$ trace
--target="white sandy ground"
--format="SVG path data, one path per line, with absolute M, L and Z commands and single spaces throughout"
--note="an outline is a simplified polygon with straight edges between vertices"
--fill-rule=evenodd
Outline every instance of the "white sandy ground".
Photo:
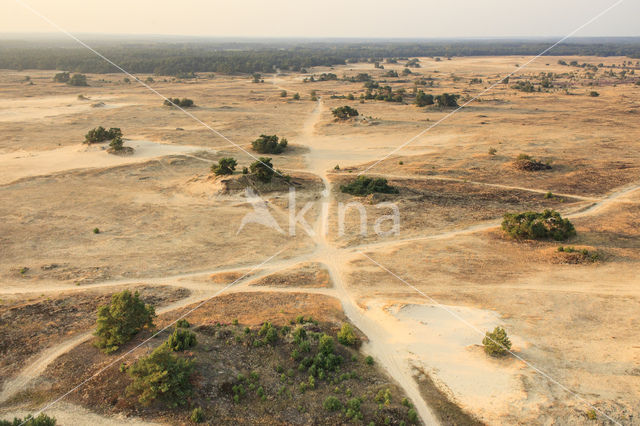
M 63 426 L 67 425 L 86 426 L 111 426 L 138 425 L 143 426 L 159 424 L 157 423 L 148 422 L 135 418 L 121 416 L 105 417 L 90 411 L 82 407 L 73 404 L 65 403 L 60 403 L 59 405 L 47 411 L 47 415 L 56 418 L 58 425 Z M 0 418 L 7 420 L 13 420 L 14 417 L 22 418 L 30 414 L 28 410 L 16 410 L 11 416 L 5 415 L 0 415 Z
M 66 96 L 47 96 L 30 99 L 31 98 L 17 98 L 3 99 L 2 106 L 0 106 L 0 122 L 24 122 L 65 115 L 87 112 L 93 109 L 92 105 L 102 102 L 104 105 L 97 107 L 102 109 L 124 107 L 132 104 L 122 103 L 115 103 L 111 98 L 93 97 L 90 99 L 80 100 L 75 96 L 64 95 Z
M 6 184 L 25 177 L 40 176 L 77 169 L 113 167 L 128 164 L 146 161 L 153 158 L 177 154 L 186 154 L 205 150 L 213 153 L 212 149 L 193 146 L 165 144 L 142 140 L 125 140 L 125 146 L 134 148 L 134 154 L 124 156 L 114 155 L 107 153 L 108 144 L 93 144 L 88 146 L 83 144 L 42 151 L 22 151 L 0 154 L 0 184 Z

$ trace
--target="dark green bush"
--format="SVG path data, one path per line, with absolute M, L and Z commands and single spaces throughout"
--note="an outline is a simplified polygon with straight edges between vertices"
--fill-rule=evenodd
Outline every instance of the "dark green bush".
M 176 327 L 173 333 L 171 334 L 165 344 L 173 351 L 182 351 L 190 348 L 196 346 L 197 342 L 196 335 L 192 332 L 184 328 Z
M 119 136 L 115 136 L 112 140 L 109 145 L 114 151 L 120 151 L 123 149 L 124 145 L 123 139 Z
M 204 422 L 204 412 L 201 407 L 196 407 L 192 412 L 190 418 L 191 421 L 195 423 L 200 423 Z
M 138 396 L 138 401 L 145 406 L 156 400 L 160 401 L 171 408 L 186 404 L 188 398 L 192 392 L 192 385 L 190 379 L 194 369 L 193 363 L 176 355 L 165 345 L 161 345 L 148 356 L 140 359 L 128 369 L 128 374 L 133 380 L 126 390 L 131 394 Z
M 217 164 L 212 165 L 211 170 L 216 175 L 231 175 L 237 166 L 237 162 L 234 158 L 230 157 L 224 157 L 219 160 Z
M 68 72 L 62 72 L 55 74 L 55 75 L 53 79 L 55 82 L 64 83 L 68 83 L 70 79 L 70 73 Z
M 271 158 L 265 157 L 260 157 L 258 161 L 253 162 L 250 166 L 251 173 L 257 177 L 257 179 L 265 183 L 271 182 L 272 178 L 275 173 L 273 166 L 271 162 Z
M 324 334 L 320 337 L 318 345 L 318 351 L 323 354 L 327 355 L 329 354 L 333 354 L 334 350 L 334 338 L 328 335 Z
M 397 194 L 399 191 L 395 188 L 389 185 L 388 184 L 386 178 L 375 178 L 362 175 L 346 185 L 341 185 L 340 188 L 341 192 L 359 196 L 364 196 L 375 193 L 380 193 Z
M 513 164 L 515 168 L 525 171 L 533 171 L 548 170 L 552 168 L 549 164 L 537 160 L 526 154 L 519 154 Z
M 551 210 L 546 210 L 541 213 L 536 212 L 512 213 L 505 214 L 502 224 L 502 229 L 511 237 L 517 239 L 553 239 L 559 241 L 565 240 L 577 234 L 572 223 L 567 219 L 563 219 L 558 212 Z
M 88 132 L 85 136 L 85 143 L 97 143 L 115 139 L 117 137 L 122 137 L 122 132 L 120 128 L 111 128 L 108 130 L 101 126 L 98 126 Z
M 359 114 L 357 110 L 349 106 L 342 106 L 336 108 L 332 110 L 332 114 L 337 118 L 341 120 L 345 120 L 351 117 L 354 117 L 359 115 Z
M 426 94 L 424 91 L 420 90 L 416 93 L 416 98 L 415 103 L 418 107 L 422 107 L 435 104 L 434 103 L 434 96 L 430 94 Z
M 508 337 L 506 332 L 503 328 L 499 327 L 495 327 L 494 332 L 487 332 L 482 342 L 484 349 L 486 353 L 492 356 L 502 356 L 507 354 L 511 347 L 511 342 Z
M 276 328 L 269 322 L 265 322 L 262 326 L 258 333 L 258 335 L 264 338 L 264 342 L 272 345 L 276 343 L 278 339 L 278 333 Z
M 441 108 L 452 107 L 457 107 L 458 105 L 457 101 L 460 96 L 455 94 L 444 93 L 435 97 L 435 102 L 436 106 Z
M 96 346 L 101 349 L 106 353 L 110 353 L 115 351 L 123 344 L 127 342 L 136 334 L 145 327 L 152 327 L 155 314 L 153 306 L 146 305 L 140 300 L 138 292 L 134 292 L 133 296 L 129 290 L 124 291 L 113 295 L 110 304 L 98 308 L 97 319 L 97 329 L 95 333 L 97 337 Z
M 183 108 L 188 108 L 193 107 L 195 106 L 193 100 L 186 98 L 181 99 L 179 98 L 166 98 L 163 105 L 172 107 L 173 106 L 177 106 Z
M 410 423 L 414 424 L 418 423 L 418 417 L 417 413 L 415 409 L 412 408 L 408 410 L 407 415 L 408 419 Z
M 286 138 L 279 139 L 278 135 L 267 135 L 263 134 L 258 138 L 252 142 L 252 148 L 257 152 L 263 154 L 279 154 L 283 152 L 288 147 L 288 142 Z
M 183 328 L 190 328 L 190 324 L 186 319 L 182 318 L 176 322 L 176 327 Z

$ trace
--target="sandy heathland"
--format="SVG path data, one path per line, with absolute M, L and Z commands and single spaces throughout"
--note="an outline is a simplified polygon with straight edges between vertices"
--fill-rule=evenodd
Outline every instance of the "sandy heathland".
M 78 88 L 52 82 L 53 71 L 0 71 L 0 290 L 2 327 L 12 318 L 36 319 L 41 330 L 21 326 L 11 332 L 29 328 L 38 346 L 27 353 L 6 348 L 9 334 L 1 335 L 3 352 L 17 360 L 3 367 L 2 416 L 8 418 L 45 405 L 63 386 L 56 386 L 56 370 L 91 350 L 87 314 L 114 288 L 144 288 L 170 317 L 221 293 L 219 313 L 253 326 L 267 320 L 286 322 L 291 316 L 330 309 L 327 324 L 350 320 L 363 333 L 363 349 L 410 400 L 425 424 L 581 424 L 594 420 L 607 424 L 640 424 L 640 142 L 640 68 L 621 57 L 569 57 L 561 59 L 596 65 L 598 69 L 557 64 L 559 58 L 541 57 L 502 84 L 501 78 L 529 59 L 521 56 L 441 59 L 420 58 L 420 67 L 403 74 L 404 60 L 379 69 L 368 63 L 307 70 L 309 74 L 264 75 L 264 83 L 252 83 L 249 76 L 206 75 L 187 80 L 154 75 L 153 88 L 167 96 L 194 99 L 193 118 L 165 105 L 158 96 L 118 75 L 88 75 L 89 87 Z M 553 208 L 572 220 L 578 234 L 568 242 L 510 240 L 499 230 L 503 213 Z M 289 150 L 271 157 L 275 168 L 291 180 L 252 186 L 262 197 L 246 191 L 241 170 L 255 160 L 250 142 L 261 134 L 276 134 L 289 140 Z M 125 419 L 114 410 L 97 412 L 79 397 L 51 409 L 65 424 L 92 414 L 98 423 L 148 421 L 143 412 Z M 132 156 L 109 155 L 106 144 L 83 145 L 85 132 L 98 126 L 121 128 Z M 399 193 L 354 197 L 339 190 L 360 173 L 387 178 Z M 461 105 L 497 82 L 496 86 L 460 111 L 413 105 L 412 91 L 458 94 Z M 50 319 L 26 311 L 19 301 L 41 309 L 74 294 L 86 304 L 79 323 L 64 309 Z M 481 344 L 485 331 L 504 326 L 513 343 L 512 354 L 499 359 L 485 355 Z M 366 99 L 361 73 L 403 95 L 403 102 Z M 211 174 L 210 165 L 229 155 L 239 160 L 235 175 L 223 178 Z M 513 162 L 523 153 L 551 166 L 547 169 L 527 172 Z M 359 117 L 336 121 L 330 111 L 344 104 L 358 109 Z M 557 251 L 560 244 L 597 254 L 597 258 Z M 338 80 L 319 81 L 322 73 L 336 73 Z M 527 82 L 533 83 L 534 91 L 517 90 Z M 393 212 L 400 218 L 394 229 Z

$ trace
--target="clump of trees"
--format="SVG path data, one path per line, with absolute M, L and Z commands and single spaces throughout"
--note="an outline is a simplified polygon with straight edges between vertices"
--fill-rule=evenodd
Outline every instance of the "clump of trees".
M 252 163 L 249 168 L 252 175 L 255 175 L 258 180 L 262 182 L 267 183 L 271 182 L 272 178 L 275 173 L 273 166 L 271 162 L 271 158 L 267 157 L 260 157 L 259 160 Z
M 141 331 L 144 327 L 153 327 L 153 320 L 155 316 L 155 311 L 153 307 L 144 303 L 140 298 L 137 291 L 133 295 L 128 289 L 124 291 L 114 294 L 109 304 L 103 306 L 98 309 L 95 335 L 97 338 L 95 345 L 106 353 L 111 353 L 117 350 L 122 345 L 126 343 L 135 335 Z
M 434 96 L 430 94 L 426 94 L 423 90 L 418 90 L 416 94 L 415 104 L 419 107 L 422 107 L 435 104 L 434 103 Z
M 358 116 L 359 114 L 357 110 L 349 106 L 342 106 L 336 108 L 332 110 L 332 114 L 338 119 L 343 120 L 345 120 L 352 117 Z
M 73 74 L 70 79 L 69 78 L 68 84 L 72 86 L 79 86 L 81 87 L 88 86 L 87 79 L 85 75 L 83 74 Z
M 195 105 L 193 101 L 193 100 L 186 98 L 166 98 L 163 105 L 171 107 L 176 106 L 183 108 L 187 108 L 194 107 Z
M 549 164 L 537 160 L 526 154 L 520 154 L 516 159 L 512 165 L 517 169 L 525 171 L 535 171 L 548 170 L 552 168 Z
M 122 132 L 120 128 L 111 128 L 108 130 L 101 126 L 98 126 L 88 132 L 85 136 L 85 143 L 89 144 L 94 143 L 98 143 L 106 141 L 115 139 L 117 137 L 122 137 Z
M 521 91 L 521 92 L 530 93 L 535 91 L 535 87 L 533 83 L 529 81 L 519 81 L 511 87 L 513 88 L 513 89 Z
M 364 196 L 376 193 L 398 194 L 398 189 L 392 186 L 388 185 L 387 179 L 383 178 L 375 178 L 362 175 L 347 184 L 340 186 L 341 192 L 357 196 Z
M 436 106 L 441 108 L 452 107 L 457 107 L 458 105 L 457 101 L 461 95 L 454 94 L 444 93 L 435 97 L 435 102 Z
M 558 241 L 562 241 L 576 235 L 576 231 L 572 223 L 567 219 L 563 218 L 558 212 L 548 209 L 541 212 L 506 213 L 503 218 L 502 227 L 503 231 L 512 238 L 520 240 L 523 239 L 553 239 Z
M 283 152 L 288 146 L 288 142 L 286 138 L 279 139 L 278 135 L 267 135 L 263 134 L 258 138 L 252 142 L 252 148 L 257 152 L 263 154 L 279 154 Z
M 186 404 L 188 398 L 192 393 L 191 377 L 194 370 L 193 362 L 178 356 L 172 352 L 168 345 L 164 344 L 154 350 L 149 356 L 141 358 L 126 371 L 133 381 L 126 389 L 129 394 L 138 396 L 138 401 L 144 405 L 148 405 L 157 400 L 172 408 Z
M 231 157 L 224 157 L 219 160 L 217 164 L 212 165 L 211 170 L 215 175 L 232 175 L 237 165 L 237 161 Z
M 511 342 L 507 335 L 506 331 L 500 327 L 496 327 L 492 332 L 486 332 L 485 336 L 482 342 L 485 352 L 489 355 L 497 357 L 506 355 L 511 348 Z

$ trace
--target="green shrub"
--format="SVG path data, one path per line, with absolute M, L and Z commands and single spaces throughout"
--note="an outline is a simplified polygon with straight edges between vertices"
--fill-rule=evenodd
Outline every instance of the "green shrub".
M 190 328 L 190 324 L 186 319 L 182 318 L 176 322 L 176 327 L 183 328 Z
M 517 239 L 553 239 L 559 241 L 565 240 L 577 234 L 572 223 L 567 219 L 563 219 L 558 212 L 551 210 L 546 210 L 542 213 L 534 212 L 527 212 L 516 214 L 509 213 L 505 214 L 502 224 L 502 229 L 511 237 Z
M 457 101 L 460 95 L 444 93 L 435 97 L 435 102 L 436 106 L 441 108 L 452 107 L 457 107 L 458 105 Z
M 120 151 L 123 149 L 124 145 L 123 139 L 119 136 L 117 136 L 109 143 L 110 148 L 114 150 L 115 151 Z
M 86 76 L 83 74 L 75 74 L 69 79 L 68 84 L 72 86 L 88 86 Z
M 362 175 L 356 178 L 356 179 L 345 185 L 341 185 L 340 188 L 341 192 L 359 196 L 364 196 L 375 193 L 381 193 L 396 194 L 399 192 L 397 188 L 390 186 L 385 178 L 375 178 Z
M 337 334 L 337 339 L 341 344 L 349 346 L 353 346 L 357 344 L 359 340 L 355 333 L 351 324 L 347 323 L 343 323 L 341 329 Z
M 54 426 L 58 423 L 56 419 L 48 416 L 42 413 L 35 418 L 29 415 L 23 419 L 18 418 L 14 418 L 13 421 L 0 420 L 0 426 Z
M 217 164 L 212 165 L 211 170 L 215 175 L 231 175 L 237 166 L 237 162 L 234 158 L 230 157 L 224 157 L 219 160 Z
M 98 229 L 97 227 L 93 229 L 93 233 L 95 234 L 99 234 L 100 232 L 99 227 Z
M 276 343 L 278 339 L 278 333 L 276 328 L 269 322 L 265 322 L 262 326 L 258 333 L 258 335 L 264 338 L 264 342 L 272 344 L 272 345 Z
M 191 395 L 192 387 L 190 379 L 194 369 L 193 363 L 172 353 L 166 345 L 161 345 L 148 356 L 140 359 L 128 369 L 128 374 L 133 380 L 126 390 L 131 394 L 138 396 L 138 400 L 142 405 L 147 405 L 156 400 L 160 401 L 172 408 L 186 403 L 186 399 Z
M 192 412 L 190 418 L 191 421 L 195 423 L 200 423 L 204 422 L 204 412 L 201 407 L 196 407 Z
M 434 96 L 430 94 L 426 94 L 424 91 L 420 90 L 416 93 L 416 96 L 415 103 L 418 107 L 422 107 L 435 104 L 434 103 Z
M 300 100 L 300 96 L 299 93 L 295 93 L 293 96 L 293 99 L 296 100 Z
M 591 91 L 589 94 L 589 96 L 594 97 L 598 97 L 600 94 L 596 91 Z
M 368 365 L 372 365 L 374 364 L 374 360 L 372 356 L 367 356 L 365 359 L 366 364 Z
M 492 356 L 501 356 L 506 355 L 511 347 L 511 342 L 508 337 L 506 331 L 500 327 L 496 327 L 493 332 L 487 332 L 482 342 L 486 353 Z
M 414 424 L 418 423 L 418 417 L 417 413 L 415 409 L 412 408 L 408 410 L 407 415 L 408 419 L 410 423 Z
M 339 399 L 333 396 L 329 396 L 324 400 L 323 405 L 323 407 L 328 411 L 336 411 L 341 410 L 343 406 Z
M 113 295 L 110 303 L 98 309 L 95 335 L 97 336 L 96 346 L 100 348 L 106 353 L 110 353 L 115 351 L 123 344 L 127 342 L 136 334 L 145 327 L 152 327 L 155 315 L 155 311 L 153 307 L 145 304 L 140 300 L 138 291 L 132 295 L 128 289 Z
M 53 79 L 55 82 L 64 83 L 68 83 L 70 79 L 70 73 L 68 72 L 61 72 L 54 75 Z
M 190 348 L 196 346 L 197 342 L 196 335 L 192 332 L 184 328 L 176 327 L 173 333 L 171 334 L 165 344 L 173 351 L 182 351 Z
M 334 338 L 328 335 L 324 334 L 319 338 L 318 348 L 319 352 L 326 355 L 331 354 L 333 354 L 334 350 Z
M 181 99 L 177 98 L 166 98 L 163 105 L 171 107 L 176 106 L 183 108 L 188 108 L 193 107 L 195 106 L 193 100 L 186 98 Z
M 359 114 L 357 110 L 349 106 L 342 106 L 336 108 L 332 110 L 332 114 L 338 119 L 343 120 L 349 119 L 347 118 L 358 116 Z
M 283 98 L 287 97 L 287 92 L 286 90 L 282 90 L 280 93 L 280 97 L 284 97 Z
M 279 154 L 283 152 L 288 146 L 288 142 L 286 138 L 279 139 L 278 135 L 267 135 L 263 134 L 258 138 L 252 142 L 252 148 L 257 152 L 263 154 Z
M 265 157 L 260 157 L 258 161 L 253 162 L 250 166 L 251 173 L 257 177 L 257 179 L 265 183 L 270 183 L 275 173 L 273 166 L 271 162 L 271 158 Z
M 111 128 L 108 130 L 101 126 L 98 126 L 88 132 L 85 136 L 85 143 L 89 144 L 93 143 L 97 143 L 115 139 L 117 137 L 122 137 L 122 132 L 120 128 Z

